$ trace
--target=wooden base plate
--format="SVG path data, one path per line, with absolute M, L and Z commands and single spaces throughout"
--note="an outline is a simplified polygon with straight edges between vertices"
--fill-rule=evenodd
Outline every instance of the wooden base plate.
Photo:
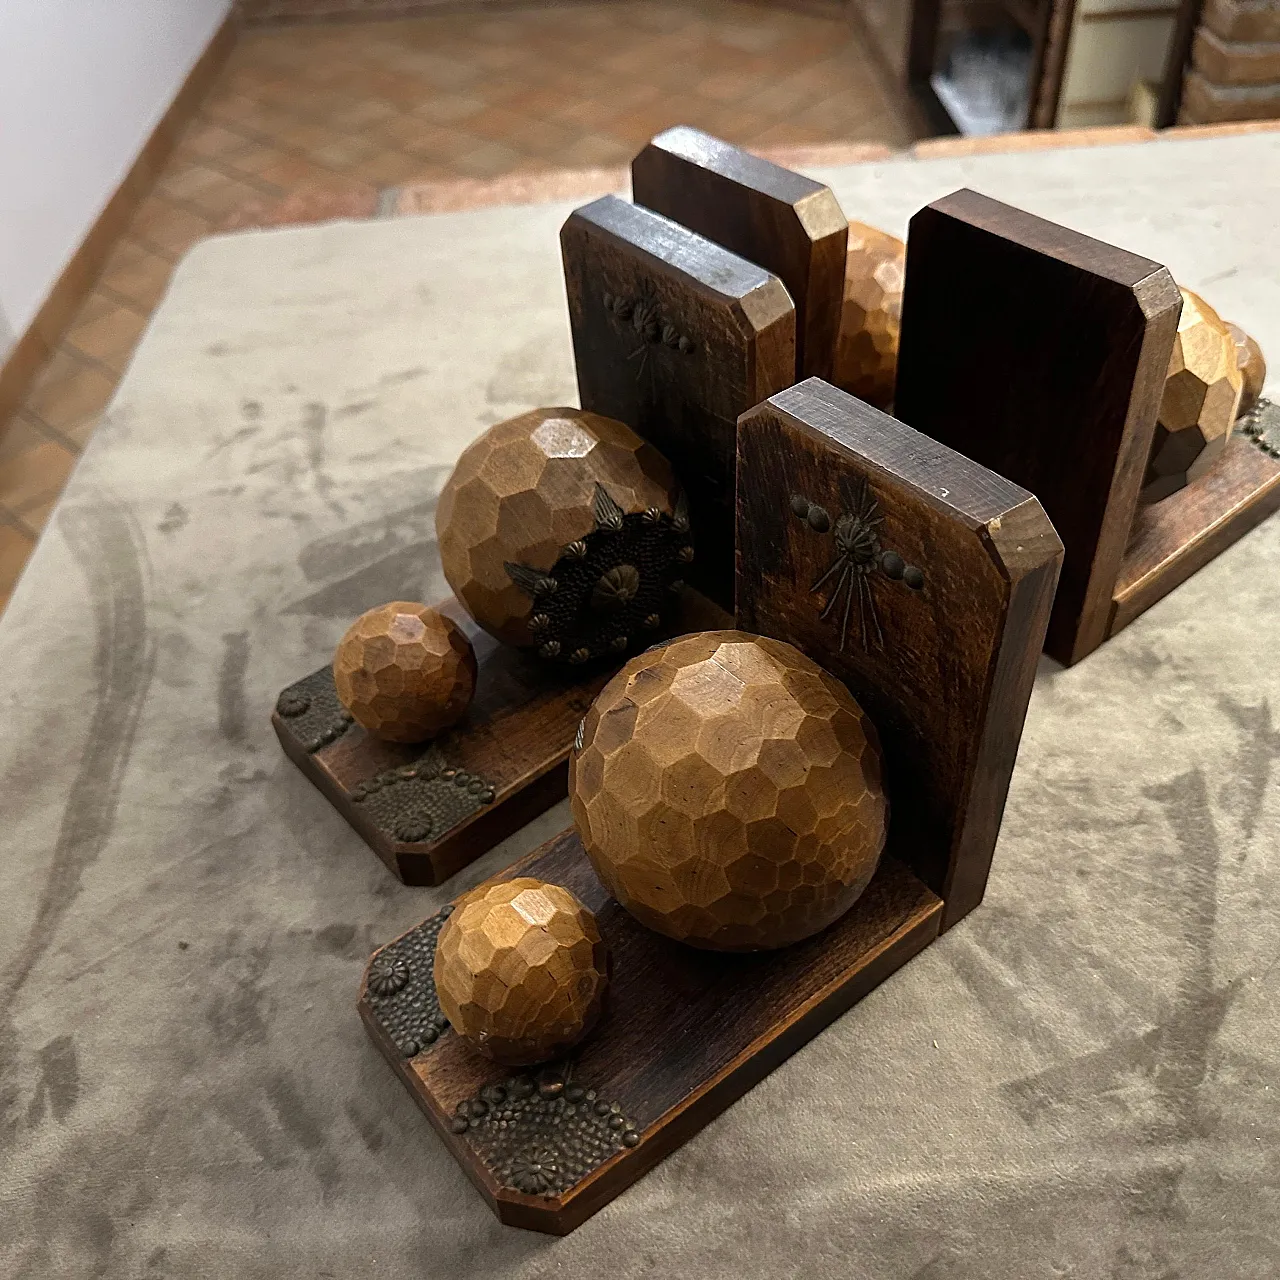
M 478 665 L 477 694 L 466 717 L 458 726 L 426 744 L 404 745 L 380 741 L 352 722 L 337 700 L 329 665 L 282 691 L 271 720 L 286 753 L 329 800 L 399 879 L 410 885 L 437 885 L 565 796 L 568 754 L 578 723 L 614 671 L 613 666 L 584 673 L 553 666 L 489 637 L 452 598 L 437 608 L 464 628 L 475 649 Z
M 773 952 L 736 955 L 698 951 L 645 929 L 611 899 L 596 877 L 575 832 L 566 831 L 489 882 L 530 875 L 568 887 L 595 913 L 613 962 L 611 984 L 601 1023 L 571 1057 L 531 1073 L 515 1073 L 482 1057 L 449 1030 L 436 1002 L 431 973 L 436 938 L 447 909 L 373 955 L 363 983 L 358 1006 L 367 1028 L 465 1171 L 504 1224 L 566 1235 L 673 1151 L 937 936 L 944 904 L 900 863 L 886 858 L 855 908 L 828 930 L 798 945 Z
M 475 650 L 478 666 L 476 696 L 462 723 L 428 743 L 408 745 L 383 742 L 354 724 L 337 699 L 329 665 L 283 690 L 271 721 L 285 752 L 401 881 L 409 885 L 437 885 L 566 796 L 569 752 L 581 718 L 621 663 L 581 669 L 556 666 L 495 640 L 480 628 L 453 597 L 435 607 L 463 627 Z M 733 625 L 725 612 L 697 592 L 685 588 L 676 620 L 676 631 L 712 629 Z
M 1261 401 L 1247 422 L 1243 419 L 1218 462 L 1198 480 L 1159 502 L 1139 508 L 1114 593 L 1108 635 L 1114 635 L 1280 507 L 1280 463 L 1268 441 L 1274 436 L 1280 446 L 1280 407 Z M 1244 429 L 1255 422 L 1259 438 L 1250 438 Z

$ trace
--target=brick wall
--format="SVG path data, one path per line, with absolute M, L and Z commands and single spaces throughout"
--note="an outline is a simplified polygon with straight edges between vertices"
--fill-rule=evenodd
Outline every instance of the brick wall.
M 1192 51 L 1192 65 L 1184 81 L 1179 123 L 1190 124 L 1280 117 L 1280 4 L 1275 0 L 1207 0 Z

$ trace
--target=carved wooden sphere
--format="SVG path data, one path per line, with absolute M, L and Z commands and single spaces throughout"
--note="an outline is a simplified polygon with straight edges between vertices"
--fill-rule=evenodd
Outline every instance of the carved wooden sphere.
M 338 647 L 332 668 L 338 698 L 359 724 L 375 736 L 392 742 L 422 742 L 455 723 L 465 714 L 475 691 L 477 663 L 470 641 L 458 625 L 435 610 L 418 603 L 393 602 L 366 612 L 349 628 Z
M 893 400 L 900 329 L 905 266 L 905 245 L 900 239 L 861 223 L 850 222 L 842 316 L 837 340 L 833 381 L 844 390 L 884 410 Z
M 587 1034 L 600 1015 L 608 978 L 608 956 L 593 915 L 568 889 L 532 878 L 525 877 L 474 889 L 460 900 L 440 931 L 433 967 L 438 1000 L 455 1031 L 485 1055 L 505 1064 L 527 1065 L 555 1057 Z
M 493 426 L 463 453 L 440 498 L 435 521 L 446 579 L 479 624 L 508 644 L 534 647 L 545 658 L 578 663 L 606 654 L 619 654 L 660 626 L 684 570 L 693 557 L 688 518 L 666 458 L 619 421 L 576 409 L 547 407 Z
M 601 692 L 585 718 L 570 764 L 570 796 L 577 829 L 597 874 L 616 899 L 644 925 L 680 941 L 716 950 L 777 948 L 812 935 L 844 914 L 868 885 L 885 842 L 887 811 L 877 731 L 844 686 L 787 643 L 723 630 L 686 636 L 632 658 Z
M 1201 297 L 1182 288 L 1183 305 L 1142 493 L 1143 501 L 1155 501 L 1172 494 L 1205 473 L 1226 447 L 1238 410 L 1242 384 L 1235 343 L 1225 323 Z
M 1260 345 L 1237 324 L 1228 321 L 1227 326 L 1235 345 L 1237 365 L 1242 375 L 1242 394 L 1237 414 L 1238 418 L 1252 409 L 1261 396 L 1266 376 L 1266 364 Z

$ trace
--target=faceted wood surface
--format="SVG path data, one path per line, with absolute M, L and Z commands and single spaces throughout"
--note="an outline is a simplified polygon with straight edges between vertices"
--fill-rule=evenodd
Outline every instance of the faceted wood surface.
M 1214 309 L 1193 291 L 1182 289 L 1182 308 L 1141 497 L 1147 503 L 1165 498 L 1206 473 L 1225 448 L 1238 412 L 1243 380 L 1235 338 Z
M 584 408 L 622 420 L 664 452 L 688 498 L 698 553 L 687 580 L 724 608 L 732 609 L 735 423 L 741 413 L 795 380 L 796 309 L 783 284 L 775 275 L 653 211 L 609 196 L 574 211 L 561 230 L 561 243 L 580 400 Z
M 923 208 L 911 219 L 894 412 L 903 421 L 1036 494 L 1067 549 L 1046 643 L 1047 652 L 1067 665 L 1079 660 L 1105 640 L 1111 616 L 1112 597 L 1130 535 L 1168 370 L 1182 300 L 1169 271 L 1159 264 L 964 189 Z
M 1228 321 L 1227 326 L 1232 336 L 1236 350 L 1236 361 L 1242 377 L 1242 391 L 1237 416 L 1241 416 L 1253 408 L 1261 396 L 1266 377 L 1266 362 L 1260 345 L 1237 324 Z
M 893 399 L 901 321 L 906 249 L 904 241 L 866 224 L 850 222 L 842 311 L 832 381 L 835 385 L 880 409 L 888 410 Z
M 481 626 L 501 640 L 519 646 L 547 645 L 547 635 L 530 626 L 532 619 L 548 616 L 538 597 L 559 560 L 578 552 L 588 560 L 592 537 L 600 527 L 599 490 L 626 516 L 650 512 L 670 522 L 676 514 L 677 495 L 671 467 L 661 453 L 621 422 L 575 408 L 542 408 L 493 426 L 463 452 L 436 505 L 436 527 L 444 571 L 451 588 Z M 641 550 L 658 574 L 671 568 L 665 544 L 657 550 Z M 572 611 L 591 608 L 594 585 L 589 584 L 583 600 L 568 603 Z M 666 581 L 656 584 L 656 599 L 666 605 Z M 555 605 L 565 605 L 565 589 Z M 619 566 L 609 563 L 599 575 Z M 521 578 L 520 566 L 533 575 Z M 626 599 L 635 597 L 638 582 Z
M 685 636 L 633 658 L 600 693 L 584 721 L 580 744 L 570 759 L 570 796 L 575 822 L 597 873 L 619 902 L 646 926 L 691 945 L 723 951 L 781 947 L 818 932 L 847 911 L 869 882 L 884 845 L 887 809 L 880 767 L 880 746 L 874 727 L 844 687 L 789 644 L 731 630 Z
M 388 742 L 420 743 L 456 723 L 466 713 L 475 691 L 477 670 L 476 656 L 467 637 L 455 622 L 425 605 L 409 602 L 392 602 L 366 612 L 348 629 L 337 649 L 333 665 L 334 682 L 340 702 L 364 729 Z
M 522 877 L 480 886 L 460 898 L 441 930 L 433 964 L 438 1002 L 454 1030 L 485 1056 L 510 1066 L 540 1063 L 568 1049 L 590 1031 L 599 1017 L 608 980 L 608 956 L 594 917 L 568 889 L 533 878 Z
M 739 429 L 738 626 L 791 643 L 846 686 L 876 726 L 882 744 L 891 818 L 886 853 L 905 861 L 945 902 L 945 929 L 978 904 L 984 892 L 1062 555 L 1062 546 L 1038 500 L 1025 490 L 830 385 L 812 378 L 771 398 L 743 418 Z
M 795 304 L 797 318 L 794 380 L 809 376 L 830 377 L 836 333 L 840 320 L 847 222 L 833 193 L 823 185 L 689 126 L 677 126 L 655 137 L 632 162 L 632 189 L 636 203 L 658 212 L 779 277 Z

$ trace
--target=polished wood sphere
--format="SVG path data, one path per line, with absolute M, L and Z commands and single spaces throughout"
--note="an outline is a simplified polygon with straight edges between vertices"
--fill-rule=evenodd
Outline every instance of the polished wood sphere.
M 457 722 L 466 712 L 475 691 L 477 663 L 470 641 L 455 622 L 423 604 L 394 601 L 368 611 L 354 622 L 339 644 L 332 667 L 338 698 L 358 723 L 375 736 L 388 741 L 410 743 L 424 741 Z
M 604 654 L 619 654 L 658 626 L 673 597 L 670 587 L 693 556 L 687 513 L 683 512 L 670 465 L 654 447 L 613 419 L 571 408 L 543 408 L 491 427 L 464 452 L 444 488 L 437 507 L 436 525 L 444 571 L 452 590 L 480 625 L 504 642 L 531 647 L 549 659 L 579 663 Z
M 1243 415 L 1253 408 L 1261 396 L 1266 376 L 1266 363 L 1260 345 L 1237 324 L 1228 321 L 1227 326 L 1235 345 L 1237 364 L 1242 376 L 1242 392 L 1237 416 Z
M 1226 447 L 1237 415 L 1243 381 L 1237 358 L 1236 345 L 1228 328 L 1211 306 L 1190 290 L 1182 289 L 1183 306 L 1159 412 L 1157 426 L 1141 495 L 1148 502 L 1167 497 L 1203 475 Z
M 479 887 L 461 898 L 440 931 L 434 962 L 434 977 L 439 1004 L 455 1031 L 484 1055 L 506 1064 L 527 1065 L 553 1058 L 586 1036 L 600 1015 L 608 979 L 608 955 L 593 914 L 567 889 L 532 878 L 524 877 Z
M 893 401 L 900 330 L 906 247 L 900 239 L 865 224 L 850 222 L 842 313 L 836 348 L 833 381 L 844 390 L 883 410 Z
M 587 714 L 570 763 L 570 796 L 575 823 L 593 867 L 608 890 L 640 923 L 677 940 L 712 949 L 745 950 L 780 947 L 810 936 L 844 915 L 867 886 L 884 847 L 888 811 L 877 731 L 845 687 L 789 644 L 734 631 L 691 634 L 632 658 L 604 689 Z

